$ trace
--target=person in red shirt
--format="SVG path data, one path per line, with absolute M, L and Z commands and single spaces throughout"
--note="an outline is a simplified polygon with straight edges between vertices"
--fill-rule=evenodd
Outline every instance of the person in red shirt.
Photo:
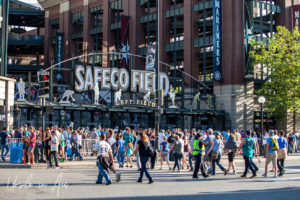
M 34 156 L 33 152 L 35 147 L 36 141 L 36 135 L 35 130 L 31 125 L 29 128 L 29 132 L 31 133 L 29 139 L 29 147 L 27 152 L 29 161 L 30 159 L 31 157 L 31 163 L 34 164 Z M 29 164 L 28 162 L 27 164 Z

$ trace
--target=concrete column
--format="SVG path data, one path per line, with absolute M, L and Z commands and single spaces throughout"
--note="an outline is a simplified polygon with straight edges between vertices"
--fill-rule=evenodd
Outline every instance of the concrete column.
M 111 18 L 109 6 L 109 1 L 105 1 L 103 4 L 103 25 L 102 23 L 103 29 L 103 43 L 102 52 L 104 53 L 109 52 L 109 48 L 110 42 L 109 44 L 110 36 L 110 24 Z M 110 56 L 103 54 L 102 59 L 102 63 L 103 67 L 109 67 L 109 57 Z

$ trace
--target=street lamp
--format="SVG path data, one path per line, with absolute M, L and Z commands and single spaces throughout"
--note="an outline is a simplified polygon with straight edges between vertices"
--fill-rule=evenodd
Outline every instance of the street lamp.
M 266 98 L 265 100 L 265 97 L 261 96 L 258 98 L 258 102 L 260 103 L 261 107 L 261 127 L 260 142 L 260 154 L 262 157 L 263 153 L 262 151 L 263 147 L 263 118 L 264 120 L 263 113 L 263 106 L 265 102 Z

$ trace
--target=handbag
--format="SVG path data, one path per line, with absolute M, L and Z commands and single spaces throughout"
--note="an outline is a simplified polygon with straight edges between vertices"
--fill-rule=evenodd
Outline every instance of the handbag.
M 148 144 L 147 149 L 146 147 L 146 152 L 148 157 L 153 157 L 154 155 L 154 151 L 151 146 L 151 145 Z
M 213 160 L 217 160 L 218 158 L 218 151 L 214 152 L 213 151 L 211 157 L 212 159 Z
M 287 151 L 286 148 L 282 148 L 284 149 L 279 149 L 277 153 L 278 153 L 278 158 L 276 159 L 281 160 L 282 160 L 286 159 L 287 155 Z

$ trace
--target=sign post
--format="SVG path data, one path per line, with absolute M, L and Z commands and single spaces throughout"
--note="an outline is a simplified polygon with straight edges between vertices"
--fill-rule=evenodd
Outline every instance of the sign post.
M 221 81 L 222 79 L 222 58 L 221 54 L 222 50 L 222 26 L 221 7 L 221 0 L 213 0 L 213 46 L 213 64 L 214 80 L 217 81 Z

